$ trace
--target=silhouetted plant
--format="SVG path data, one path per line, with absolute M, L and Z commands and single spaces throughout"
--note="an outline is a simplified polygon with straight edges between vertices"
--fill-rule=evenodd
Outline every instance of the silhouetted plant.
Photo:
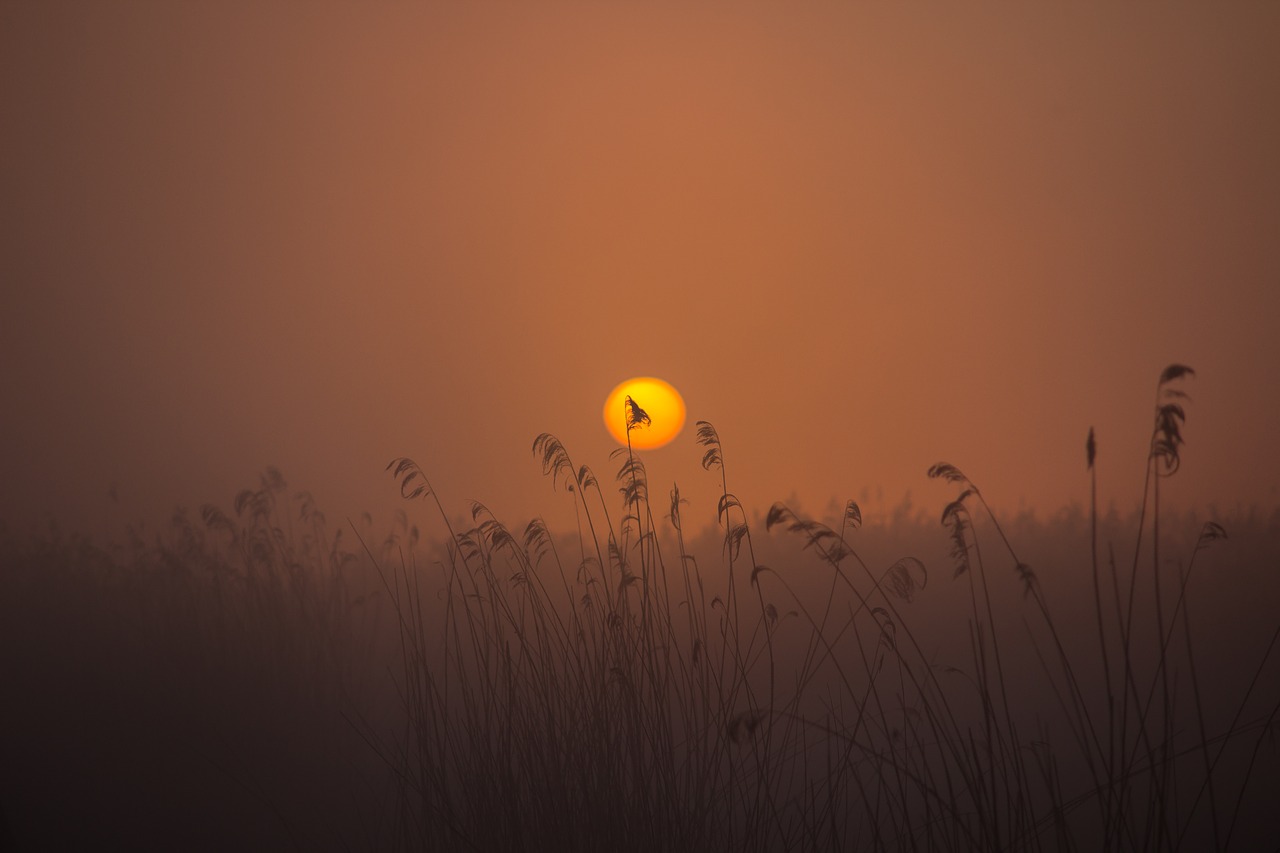
M 1117 633 L 1109 634 L 1098 563 L 1095 435 L 1089 431 L 1091 583 L 1102 698 L 1090 695 L 1040 582 L 973 481 L 953 464 L 938 463 L 927 474 L 961 489 L 942 512 L 956 579 L 968 590 L 968 670 L 939 664 L 923 645 L 906 612 L 929 583 L 925 563 L 907 556 L 874 573 L 849 541 L 862 525 L 861 508 L 848 500 L 834 527 L 774 504 L 764 525 L 795 533 L 831 574 L 815 608 L 792 575 L 758 563 L 747 513 L 728 486 L 721 436 L 709 421 L 696 422 L 702 467 L 721 476 L 716 512 L 725 567 L 723 593 L 710 592 L 697 560 L 685 547 L 682 497 L 673 485 L 668 515 L 672 537 L 664 546 L 649 506 L 649 476 L 628 438 L 651 420 L 635 399 L 623 404 L 629 445 L 614 452 L 623 510 L 619 527 L 594 525 L 584 491 L 598 485 L 585 467 L 576 471 L 559 440 L 544 434 L 533 443 L 545 474 L 575 493 L 599 563 L 616 567 L 613 577 L 566 571 L 543 523 L 531 523 L 519 539 L 477 505 L 475 530 L 449 536 L 477 579 L 474 589 L 447 584 L 446 662 L 431 667 L 432 643 L 423 629 L 412 567 L 401 567 L 396 600 L 406 607 L 405 646 L 419 671 L 404 680 L 434 686 L 410 705 L 413 737 L 429 746 L 405 753 L 399 766 L 423 818 L 414 831 L 424 842 L 509 850 L 528 837 L 574 849 L 913 849 L 1176 848 L 1195 820 L 1208 818 L 1219 849 L 1232 839 L 1215 779 L 1227 744 L 1255 731 L 1254 760 L 1277 712 L 1247 723 L 1242 715 L 1261 678 L 1261 665 L 1226 731 L 1211 733 L 1202 700 L 1187 608 L 1187 582 L 1197 554 L 1227 534 L 1215 521 L 1205 525 L 1167 617 L 1155 568 L 1155 645 L 1141 660 L 1135 633 L 1136 559 L 1125 598 L 1111 561 Z M 1148 466 L 1153 548 L 1158 548 L 1159 480 L 1176 472 L 1181 458 L 1184 394 L 1169 386 L 1193 371 L 1177 364 L 1161 373 Z M 1013 640 L 988 574 L 983 531 L 994 532 L 1030 610 L 1025 643 Z M 1067 733 L 1065 743 L 1023 707 L 1025 676 L 1010 675 L 1008 651 L 1033 651 Z M 1196 741 L 1180 745 L 1172 639 L 1180 617 L 1194 702 Z M 1198 754 L 1201 790 L 1188 805 L 1175 789 L 1177 762 Z M 746 619 L 739 598 L 739 567 L 745 559 L 760 612 Z M 675 584 L 668 586 L 667 546 L 677 549 Z M 534 784 L 535 773 L 554 773 L 555 791 Z M 556 588 L 540 580 L 548 565 L 558 566 Z M 790 673 L 780 671 L 782 644 L 792 650 Z

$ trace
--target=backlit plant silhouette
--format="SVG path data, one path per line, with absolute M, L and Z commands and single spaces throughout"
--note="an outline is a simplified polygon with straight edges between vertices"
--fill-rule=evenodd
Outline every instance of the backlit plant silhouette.
M 1259 689 L 1276 634 L 1221 727 L 1212 725 L 1200 684 L 1186 593 L 1196 554 L 1227 534 L 1210 521 L 1171 591 L 1161 563 L 1160 484 L 1179 467 L 1187 366 L 1173 365 L 1160 374 L 1135 557 L 1122 573 L 1111 557 L 1106 584 L 1098 555 L 1095 434 L 1085 441 L 1090 483 L 1092 631 L 1064 630 L 1035 571 L 1023 559 L 977 485 L 955 466 L 940 462 L 927 473 L 960 489 L 940 517 L 951 543 L 953 590 L 963 590 L 967 628 L 944 658 L 927 645 L 910 611 L 930 580 L 924 562 L 908 555 L 877 571 L 858 552 L 861 508 L 849 500 L 835 528 L 775 503 L 763 526 L 792 533 L 826 568 L 821 585 L 758 562 L 751 520 L 729 486 L 721 437 L 710 422 L 696 423 L 704 470 L 718 475 L 722 570 L 706 574 L 686 545 L 679 487 L 672 486 L 665 535 L 658 535 L 644 462 L 630 447 L 629 432 L 651 421 L 636 400 L 624 403 L 629 445 L 615 452 L 622 513 L 616 521 L 591 469 L 575 467 L 558 438 L 541 434 L 532 445 L 546 475 L 574 496 L 579 525 L 575 548 L 565 552 L 539 518 L 517 536 L 476 503 L 470 529 L 456 533 L 420 467 L 404 458 L 389 465 L 407 498 L 432 498 L 445 527 L 441 605 L 412 554 L 383 575 L 399 614 L 407 727 L 398 749 L 387 752 L 400 780 L 400 845 L 436 849 L 784 850 L 917 849 L 974 850 L 1229 848 L 1260 751 L 1276 725 L 1277 697 Z M 1002 594 L 1004 565 L 1020 591 L 1021 604 Z M 1144 565 L 1149 567 L 1150 600 L 1138 594 Z

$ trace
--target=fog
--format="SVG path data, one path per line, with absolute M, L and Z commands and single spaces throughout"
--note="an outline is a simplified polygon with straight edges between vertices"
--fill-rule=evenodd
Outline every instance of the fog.
M 762 849 L 876 847 L 1028 849 L 1070 836 L 1079 848 L 1213 844 L 1237 804 L 1241 844 L 1267 836 L 1274 793 L 1275 635 L 1280 459 L 1273 449 L 1280 361 L 1280 7 L 886 7 L 645 4 L 186 3 L 122 2 L 0 5 L 0 672 L 16 701 L 1 703 L 0 832 L 37 849 L 115 841 L 135 849 L 361 849 L 520 848 L 528 836 L 561 849 Z M 648 486 L 641 493 L 599 414 L 609 389 L 636 375 L 670 381 L 689 406 L 683 435 L 639 456 Z M 845 584 L 855 559 L 822 551 L 846 533 L 868 568 Z M 689 552 L 674 534 L 667 497 L 678 485 Z M 533 452 L 542 434 L 556 436 L 572 461 Z M 700 420 L 719 431 L 714 461 L 695 439 Z M 1178 452 L 1150 478 L 1153 439 Z M 925 471 L 943 460 L 965 472 L 950 483 Z M 957 498 L 976 521 L 954 538 Z
M 1087 498 L 1082 442 L 1096 428 L 1104 493 L 1126 511 L 1137 505 L 1158 372 L 1174 361 L 1194 367 L 1184 466 L 1167 499 L 1185 506 L 1276 505 L 1277 461 L 1270 449 L 1280 272 L 1280 112 L 1280 14 L 1269 7 L 1142 9 L 853 10 L 827 5 L 806 11 L 556 6 L 529 10 L 316 4 L 303 16 L 286 4 L 182 4 L 8 4 L 0 37 L 0 196 L 3 518 L 24 527 L 52 516 L 89 529 L 166 516 L 175 504 L 225 503 L 274 465 L 340 516 L 390 512 L 397 499 L 382 468 L 398 455 L 418 459 L 452 508 L 481 498 L 505 518 L 573 523 L 528 452 L 535 436 L 550 431 L 604 477 L 614 473 L 599 408 L 610 388 L 630 375 L 660 375 L 682 391 L 690 408 L 685 436 L 647 459 L 656 483 L 710 495 L 691 428 L 701 418 L 720 429 L 735 490 L 760 511 L 792 494 L 815 506 L 865 494 L 940 509 L 942 497 L 922 476 L 939 459 L 963 466 L 1000 506 L 1045 513 Z

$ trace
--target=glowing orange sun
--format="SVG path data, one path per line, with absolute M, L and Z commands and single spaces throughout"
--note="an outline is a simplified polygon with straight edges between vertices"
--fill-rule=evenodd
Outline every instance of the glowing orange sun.
M 673 386 L 663 380 L 651 377 L 638 377 L 626 381 L 613 388 L 605 403 L 603 413 L 605 424 L 612 436 L 622 445 L 627 445 L 629 431 L 631 447 L 635 449 L 651 449 L 666 445 L 680 433 L 686 419 L 686 409 L 683 399 Z M 626 403 L 629 396 L 635 408 Z

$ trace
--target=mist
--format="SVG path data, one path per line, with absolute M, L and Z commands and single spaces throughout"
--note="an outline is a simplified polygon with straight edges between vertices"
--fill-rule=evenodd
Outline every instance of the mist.
M 1272 446 L 1280 307 L 1280 8 L 889 8 L 548 4 L 525 8 L 402 4 L 118 2 L 6 4 L 0 12 L 0 620 L 14 697 L 0 722 L 16 760 L 0 781 L 0 817 L 34 850 L 110 837 L 138 849 L 301 846 L 316 849 L 500 848 L 559 815 L 592 814 L 562 848 L 598 849 L 643 824 L 672 845 L 893 846 L 907 836 L 952 849 L 1096 842 L 1231 846 L 1224 826 L 1237 803 L 1246 840 L 1277 780 L 1247 771 L 1275 717 L 1273 642 L 1280 461 Z M 608 391 L 634 375 L 669 381 L 688 404 L 685 431 L 666 447 L 629 455 L 600 420 Z M 525 791 L 527 768 L 563 764 L 544 801 L 495 807 L 493 778 Z M 1063 776 L 1043 790 L 1026 775 L 1048 742 Z M 933 782 L 966 776 L 999 779 L 999 795 L 964 784 L 943 803 Z M 513 648 L 525 650 L 519 684 L 494 674 Z M 884 760 L 907 743 L 918 774 Z M 611 795 L 638 809 L 597 821 Z M 1220 767 L 1187 770 L 1223 743 Z M 912 730 L 907 709 L 928 716 L 935 731 Z M 944 664 L 971 680 L 928 680 Z M 1088 729 L 1131 750 L 1121 761 Z M 883 809 L 857 789 L 894 792 Z M 618 683 L 648 698 L 619 705 Z
M 346 515 L 392 508 L 383 467 L 402 454 L 419 459 L 461 511 L 475 498 L 521 519 L 551 511 L 530 447 L 538 433 L 556 433 L 584 463 L 604 470 L 612 446 L 597 413 L 607 391 L 629 375 L 660 375 L 685 394 L 690 417 L 719 427 L 745 493 L 760 507 L 795 493 L 816 506 L 871 490 L 933 502 L 923 471 L 941 458 L 966 466 L 1006 505 L 1049 513 L 1087 497 L 1081 450 L 1089 427 L 1097 429 L 1108 491 L 1127 512 L 1140 500 L 1142 458 L 1158 371 L 1176 361 L 1197 369 L 1186 433 L 1190 446 L 1174 500 L 1186 506 L 1277 504 L 1275 455 L 1267 453 L 1278 300 L 1280 193 L 1275 14 L 1268 9 L 945 12 L 921 19 L 899 10 L 721 13 L 656 6 L 649 9 L 439 10 L 321 5 L 302 21 L 283 4 L 175 8 L 159 2 L 94 7 L 20 4 L 4 13 L 3 268 L 4 519 L 40 522 L 50 514 L 90 527 L 112 511 L 112 486 L 126 517 L 163 518 L 175 503 L 224 502 L 272 465 Z M 649 461 L 660 481 L 700 489 L 692 429 Z

